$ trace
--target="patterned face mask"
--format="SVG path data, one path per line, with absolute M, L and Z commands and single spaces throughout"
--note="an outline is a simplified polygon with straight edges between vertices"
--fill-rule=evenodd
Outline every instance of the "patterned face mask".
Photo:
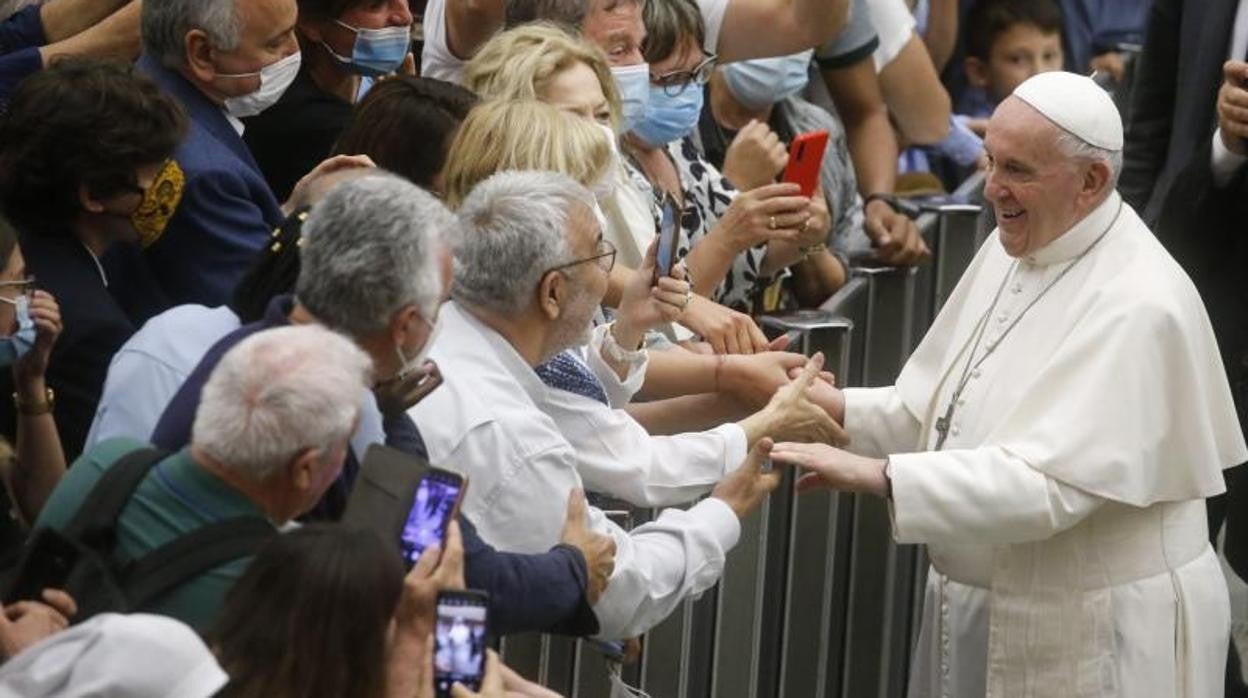
M 179 204 L 185 187 L 185 175 L 175 160 L 169 159 L 148 188 L 144 189 L 135 189 L 143 194 L 141 203 L 130 216 L 130 220 L 137 233 L 142 246 L 147 247 L 160 238 Z

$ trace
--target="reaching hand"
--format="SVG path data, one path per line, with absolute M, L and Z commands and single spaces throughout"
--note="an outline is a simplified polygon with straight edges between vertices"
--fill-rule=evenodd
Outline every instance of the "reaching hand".
M 844 393 L 835 386 L 835 378 L 832 374 L 825 372 L 821 376 L 823 380 L 814 381 L 807 392 L 808 398 L 814 403 L 819 406 L 839 425 L 844 426 L 844 414 L 845 408 Z M 801 374 L 801 368 L 789 370 L 790 379 L 796 380 Z
M 680 324 L 702 337 L 712 348 L 716 354 L 751 354 L 767 350 L 768 342 L 765 335 L 751 317 L 696 294 L 690 296 L 690 302 L 678 319 Z
M 758 441 L 750 451 L 742 465 L 724 477 L 713 489 L 711 496 L 725 502 L 742 519 L 756 508 L 767 495 L 781 483 L 781 474 L 773 470 L 763 471 L 763 463 L 767 461 L 772 448 L 772 441 L 766 437 Z
M 682 264 L 674 264 L 670 276 L 659 276 L 655 282 L 655 272 L 658 242 L 656 238 L 648 248 L 641 269 L 637 270 L 622 295 L 613 329 L 615 339 L 627 349 L 635 348 L 640 342 L 646 331 L 677 320 L 686 309 L 693 295 L 689 284 L 685 279 L 685 271 Z
M 766 435 L 779 439 L 824 443 L 847 444 L 849 439 L 844 430 L 828 413 L 825 409 L 811 400 L 811 388 L 822 374 L 823 357 L 820 352 L 808 360 L 798 376 L 777 391 L 768 404 L 757 416 L 764 425 Z
M 862 457 L 825 444 L 805 443 L 778 443 L 772 451 L 772 460 L 815 471 L 804 475 L 798 480 L 798 492 L 804 492 L 817 489 L 830 489 L 849 492 L 862 492 L 884 497 L 888 491 L 884 472 L 885 461 Z
M 288 215 L 297 209 L 309 203 L 308 191 L 318 179 L 342 170 L 356 168 L 375 168 L 376 166 L 372 159 L 366 155 L 335 155 L 323 161 L 296 183 L 286 203 L 283 207 L 283 212 Z
M 590 605 L 596 604 L 605 590 L 613 573 L 616 549 L 615 540 L 610 536 L 597 533 L 589 529 L 585 493 L 579 488 L 571 491 L 568 499 L 567 512 L 560 542 L 574 547 L 580 550 L 585 560 L 588 574 L 586 596 Z
M 426 549 L 404 579 L 404 587 L 395 614 L 397 630 L 423 639 L 432 633 L 436 615 L 436 600 L 438 592 L 444 590 L 461 590 L 465 588 L 462 538 L 458 522 L 453 520 L 448 525 L 445 546 L 433 545 Z
M 930 256 L 930 252 L 922 238 L 914 221 L 893 209 L 887 202 L 877 199 L 868 203 L 865 209 L 865 229 L 876 249 L 876 255 L 882 263 L 897 266 L 914 266 Z
M 765 122 L 751 120 L 737 134 L 726 151 L 722 171 L 726 178 L 741 191 L 753 189 L 773 182 L 788 163 L 787 148 Z
M 74 616 L 77 611 L 76 602 L 62 590 L 46 589 L 42 593 L 44 602 L 32 601 L 21 601 L 5 607 L 0 615 L 0 655 L 7 659 L 12 657 L 28 647 L 68 627 L 68 619 Z

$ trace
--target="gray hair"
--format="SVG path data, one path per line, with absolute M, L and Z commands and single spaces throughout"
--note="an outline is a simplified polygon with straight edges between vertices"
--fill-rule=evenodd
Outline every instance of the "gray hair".
M 574 205 L 581 204 L 593 210 L 594 198 L 589 190 L 565 175 L 549 172 L 527 171 L 505 171 L 493 175 L 475 186 L 458 211 L 458 236 L 454 245 L 454 269 L 453 296 L 470 304 L 500 312 L 517 313 L 528 309 L 541 278 L 552 268 L 572 260 L 567 235 L 568 219 Z
M 339 184 L 312 208 L 303 227 L 304 238 L 296 295 L 300 303 L 329 328 L 360 338 L 386 329 L 395 314 L 408 305 L 416 305 L 430 322 L 441 296 L 442 282 L 439 258 L 443 248 L 442 235 L 454 227 L 454 218 L 444 205 L 430 194 L 397 175 L 380 172 Z
M 345 442 L 352 434 L 367 386 L 371 384 L 371 359 L 349 340 L 316 324 L 271 329 L 254 334 L 228 351 L 213 371 L 205 385 L 193 424 L 191 444 L 235 473 L 260 483 L 281 469 L 301 453 L 311 448 L 327 451 Z
M 241 37 L 242 25 L 237 8 L 237 0 L 144 0 L 141 12 L 141 30 L 143 51 L 155 57 L 164 67 L 177 68 L 186 65 L 186 53 L 185 42 L 187 33 L 196 28 L 206 33 L 213 47 L 223 51 L 233 51 L 238 47 Z
M 1110 169 L 1109 191 L 1115 189 L 1123 167 L 1123 154 L 1122 150 L 1113 151 L 1101 148 L 1090 144 L 1069 131 L 1055 125 L 1057 133 L 1056 146 L 1065 156 L 1071 159 L 1086 162 L 1105 161 Z

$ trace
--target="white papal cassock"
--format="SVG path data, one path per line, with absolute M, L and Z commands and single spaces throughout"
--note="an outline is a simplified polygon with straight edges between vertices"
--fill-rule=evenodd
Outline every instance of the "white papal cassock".
M 846 423 L 854 452 L 891 459 L 893 531 L 899 543 L 928 543 L 931 563 L 910 696 L 1081 697 L 1221 696 L 1230 620 L 1226 582 L 1208 540 L 1204 498 L 1224 491 L 1221 470 L 1248 459 L 1209 322 L 1193 284 L 1118 194 L 1114 194 L 1055 242 L 1018 261 L 1005 254 L 995 231 L 979 252 L 893 388 L 846 390 Z M 936 428 L 963 372 L 979 321 L 987 322 L 975 359 L 999 342 L 987 360 L 970 372 L 942 450 L 935 452 Z M 1025 307 L 1090 246 L 1090 251 L 1006 332 Z

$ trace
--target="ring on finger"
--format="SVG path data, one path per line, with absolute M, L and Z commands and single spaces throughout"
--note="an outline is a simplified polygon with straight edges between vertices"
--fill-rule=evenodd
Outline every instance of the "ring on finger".
M 685 310 L 691 301 L 692 297 L 692 291 L 686 291 L 684 295 L 684 300 L 681 306 L 681 310 Z
M 770 230 L 776 230 L 777 224 L 776 217 L 773 215 L 769 216 L 769 221 L 768 226 Z
M 801 228 L 801 232 L 805 233 L 809 230 L 811 222 L 811 218 L 807 218 L 803 223 Z

